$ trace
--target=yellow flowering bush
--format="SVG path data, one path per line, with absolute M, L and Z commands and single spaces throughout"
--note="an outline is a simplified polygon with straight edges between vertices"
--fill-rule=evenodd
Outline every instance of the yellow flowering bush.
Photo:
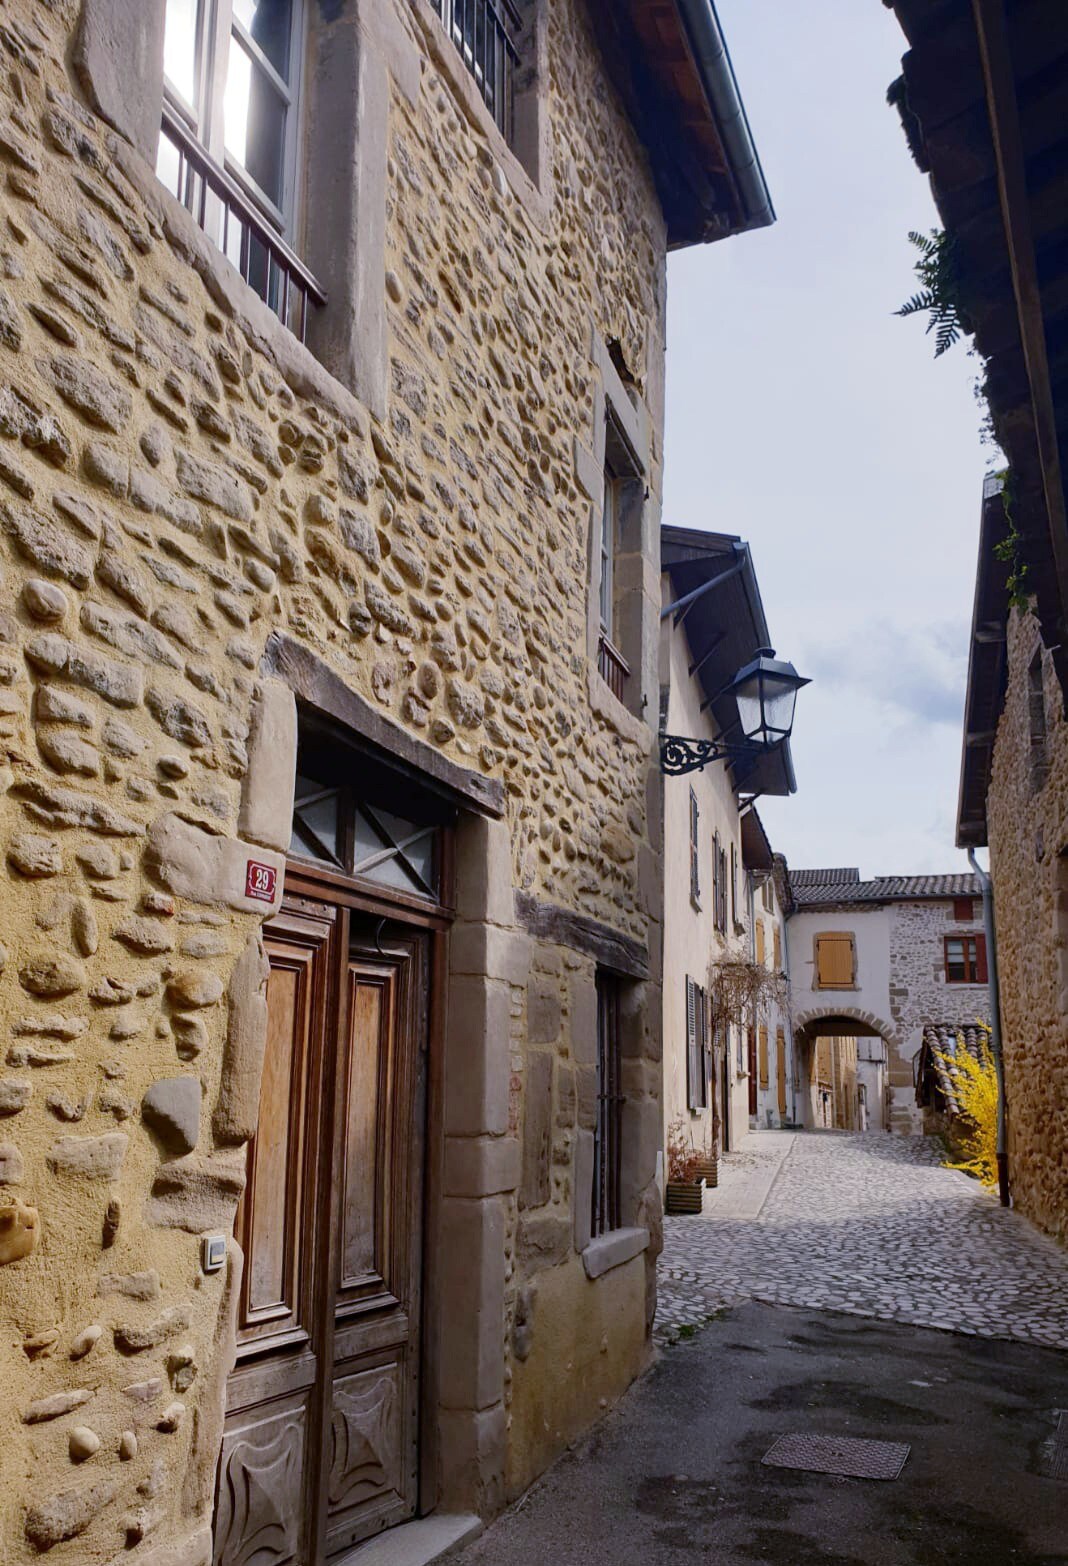
M 949 1165 L 975 1176 L 984 1186 L 995 1187 L 998 1181 L 996 1157 L 998 1099 L 997 1077 L 990 1041 L 990 1030 L 987 1024 L 979 1023 L 981 1034 L 977 1056 L 968 1051 L 960 1034 L 956 1053 L 934 1051 L 936 1057 L 951 1079 L 960 1110 L 958 1120 L 953 1132 L 961 1159 Z

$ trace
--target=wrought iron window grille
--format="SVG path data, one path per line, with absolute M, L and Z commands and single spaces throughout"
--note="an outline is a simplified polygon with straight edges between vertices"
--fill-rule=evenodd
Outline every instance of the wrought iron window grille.
M 475 82 L 495 124 L 510 146 L 514 138 L 515 76 L 520 57 L 515 41 L 522 19 L 512 0 L 430 0 Z

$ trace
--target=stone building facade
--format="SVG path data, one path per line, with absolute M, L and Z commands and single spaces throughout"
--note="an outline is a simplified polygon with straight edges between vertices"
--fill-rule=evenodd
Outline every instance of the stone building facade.
M 753 1124 L 777 1125 L 792 1108 L 792 1036 L 786 1007 L 765 1005 L 759 1016 L 716 1016 L 715 975 L 725 964 L 760 964 L 771 971 L 784 967 L 785 947 L 774 875 L 775 859 L 750 795 L 756 791 L 788 795 L 795 786 L 789 743 L 755 761 L 718 759 L 697 771 L 664 779 L 664 1023 L 663 1114 L 665 1141 L 674 1133 L 700 1154 L 736 1148 Z M 723 687 L 770 638 L 748 545 L 734 537 L 667 526 L 662 529 L 661 723 L 665 733 L 711 742 L 734 722 Z
M 887 1046 L 886 1129 L 908 1132 L 923 1129 L 915 1081 L 926 1028 L 961 1028 L 989 1018 L 990 1006 L 980 884 L 976 875 L 900 876 L 861 881 L 857 868 L 788 870 L 788 933 L 794 1030 L 806 1053 L 816 1038 L 880 1036 Z
M 1034 612 L 1008 606 L 1007 566 L 994 552 L 1007 527 L 999 486 L 989 486 L 984 497 L 965 720 L 966 725 L 957 831 L 962 847 L 990 846 L 1005 1083 L 1008 1178 L 1013 1201 L 1035 1222 L 1062 1240 L 1068 1239 L 1068 1138 L 1064 1110 L 1068 1088 L 1068 735 L 1061 685 Z
M 752 200 L 753 159 L 726 151 L 677 8 L 531 0 L 517 14 L 514 75 L 481 59 L 451 6 L 417 0 L 294 5 L 288 44 L 235 5 L 202 60 L 241 53 L 259 104 L 285 102 L 288 187 L 271 237 L 263 168 L 212 156 L 227 105 L 185 104 L 163 81 L 174 13 L 159 0 L 4 0 L 0 316 L 0 837 L 3 843 L 0 1143 L 0 1535 L 3 1558 L 186 1565 L 320 1561 L 418 1513 L 492 1513 L 577 1435 L 646 1363 L 659 1238 L 660 798 L 654 750 L 666 247 L 734 232 L 771 215 Z M 606 680 L 600 621 L 605 499 L 613 485 L 610 604 L 625 680 Z M 160 118 L 184 160 L 167 191 Z M 635 99 L 630 63 L 641 52 L 647 100 Z

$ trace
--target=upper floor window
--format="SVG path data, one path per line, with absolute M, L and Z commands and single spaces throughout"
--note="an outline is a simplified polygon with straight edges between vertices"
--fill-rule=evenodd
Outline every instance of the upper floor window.
M 158 177 L 187 208 L 255 291 L 293 332 L 303 340 L 310 306 L 323 303 L 322 291 L 293 248 L 296 222 L 305 0 L 166 0 L 164 52 L 165 96 L 157 165 Z
M 718 832 L 714 834 L 712 849 L 713 855 L 713 917 L 714 929 L 725 934 L 727 927 L 728 898 L 726 850 L 722 846 Z
M 766 948 L 765 927 L 763 919 L 758 917 L 755 924 L 755 957 L 757 964 L 763 966 L 766 959 Z
M 946 983 L 956 983 L 986 984 L 988 980 L 985 938 L 980 934 L 944 938 L 944 962 Z
M 515 42 L 522 19 L 511 0 L 432 0 L 433 5 L 474 80 L 498 129 L 510 144 L 515 138 L 515 74 L 519 56 Z
M 782 945 L 781 930 L 777 923 L 773 928 L 773 967 L 775 972 L 778 973 L 782 971 Z
M 827 932 L 816 935 L 815 943 L 816 987 L 823 989 L 853 989 L 856 983 L 856 957 L 853 933 Z
M 970 897 L 959 897 L 953 899 L 953 921 L 958 922 L 971 923 L 974 918 L 974 899 Z
M 629 486 L 640 477 L 640 471 L 618 421 L 609 413 L 606 427 L 603 497 L 600 522 L 599 546 L 600 562 L 598 663 L 599 671 L 613 693 L 620 701 L 625 699 L 630 664 L 621 649 L 623 631 L 619 624 L 618 589 L 616 566 L 620 552 L 623 511 Z

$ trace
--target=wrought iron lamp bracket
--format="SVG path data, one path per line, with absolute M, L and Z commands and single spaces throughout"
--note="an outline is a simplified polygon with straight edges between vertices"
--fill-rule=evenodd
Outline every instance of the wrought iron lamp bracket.
M 750 743 L 725 743 L 719 740 L 707 740 L 669 734 L 660 734 L 660 763 L 662 773 L 666 776 L 678 776 L 700 770 L 717 761 L 752 757 L 758 753 L 771 748 Z

